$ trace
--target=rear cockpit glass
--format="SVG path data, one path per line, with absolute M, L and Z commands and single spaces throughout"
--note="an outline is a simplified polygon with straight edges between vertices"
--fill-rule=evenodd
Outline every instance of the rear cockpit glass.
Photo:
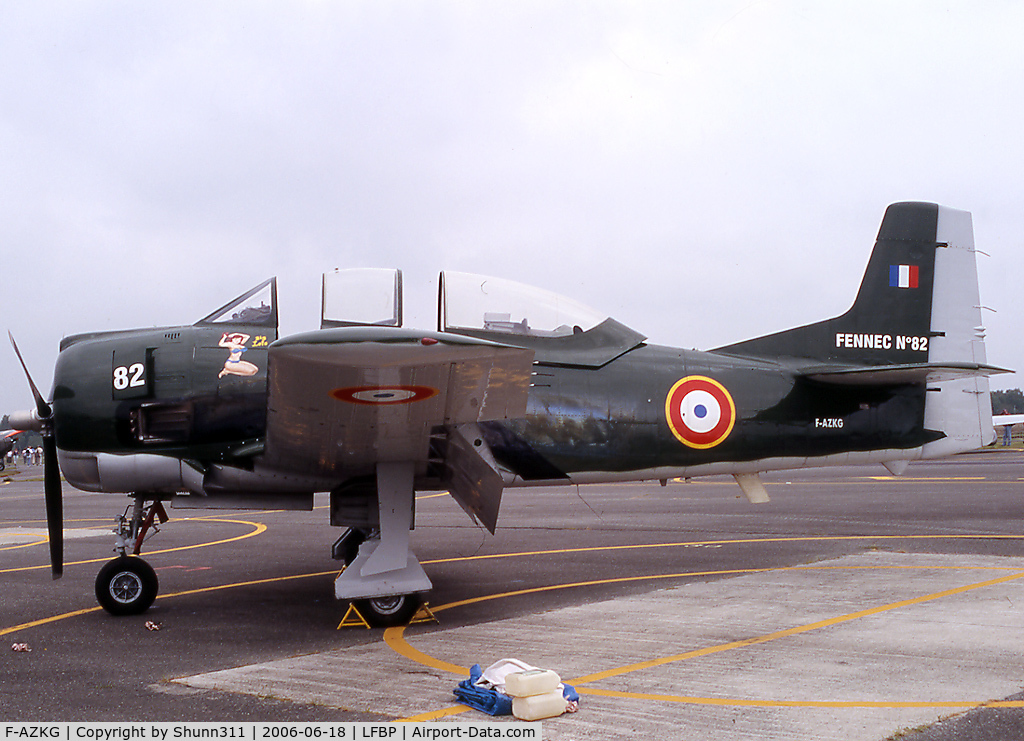
M 548 291 L 509 280 L 467 273 L 444 271 L 441 276 L 442 310 L 441 326 L 446 330 L 479 330 L 537 337 L 559 337 L 582 333 L 605 321 L 609 317 L 573 300 Z
M 355 268 L 334 271 L 323 275 L 321 328 L 365 325 L 388 326 L 402 326 L 402 272 L 395 269 Z

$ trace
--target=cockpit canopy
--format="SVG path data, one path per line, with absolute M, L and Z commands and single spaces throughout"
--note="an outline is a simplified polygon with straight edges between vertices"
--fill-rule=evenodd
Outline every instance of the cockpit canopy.
M 536 362 L 598 368 L 642 343 L 647 338 L 602 313 L 556 293 L 506 279 L 445 270 L 440 276 L 437 329 L 441 331 L 478 337 L 506 344 L 534 349 Z M 365 325 L 402 326 L 402 278 L 399 270 L 349 269 L 335 271 L 324 276 L 322 328 Z
M 505 279 L 460 272 L 446 271 L 441 274 L 440 328 L 446 331 L 475 330 L 533 337 L 561 337 L 584 333 L 607 320 L 608 316 L 578 302 L 552 292 Z

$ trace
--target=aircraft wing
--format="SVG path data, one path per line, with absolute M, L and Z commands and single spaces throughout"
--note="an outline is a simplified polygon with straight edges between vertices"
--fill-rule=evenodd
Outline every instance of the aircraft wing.
M 21 433 L 21 430 L 17 430 L 11 429 L 13 430 L 6 430 L 0 431 L 0 439 L 5 439 Z
M 459 425 L 524 416 L 532 371 L 533 351 L 448 333 L 427 333 L 390 326 L 329 328 L 281 339 L 271 345 L 268 363 L 269 389 L 265 461 L 276 468 L 341 479 L 374 472 L 378 463 L 412 462 L 422 474 L 430 455 L 432 431 L 442 426 L 455 431 Z

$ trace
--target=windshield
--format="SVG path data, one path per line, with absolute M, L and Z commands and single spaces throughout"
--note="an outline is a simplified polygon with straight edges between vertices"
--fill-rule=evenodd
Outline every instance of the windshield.
M 277 322 L 276 305 L 276 279 L 271 278 L 201 320 L 198 324 L 242 324 L 276 326 Z
M 548 291 L 509 280 L 467 273 L 444 271 L 442 275 L 442 322 L 444 329 L 466 329 L 543 337 L 558 337 L 581 333 L 603 322 L 607 316 L 573 300 Z

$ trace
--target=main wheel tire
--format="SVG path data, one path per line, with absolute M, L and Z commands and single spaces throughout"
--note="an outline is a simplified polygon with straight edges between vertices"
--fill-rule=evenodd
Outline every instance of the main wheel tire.
M 422 596 L 418 594 L 407 594 L 359 600 L 354 602 L 356 608 L 369 624 L 374 627 L 393 627 L 407 624 L 415 614 L 422 602 Z
M 152 604 L 158 594 L 159 586 L 157 575 L 151 566 L 140 558 L 132 556 L 121 556 L 105 564 L 97 576 L 95 588 L 97 600 L 108 613 L 119 616 L 139 614 L 146 611 Z

